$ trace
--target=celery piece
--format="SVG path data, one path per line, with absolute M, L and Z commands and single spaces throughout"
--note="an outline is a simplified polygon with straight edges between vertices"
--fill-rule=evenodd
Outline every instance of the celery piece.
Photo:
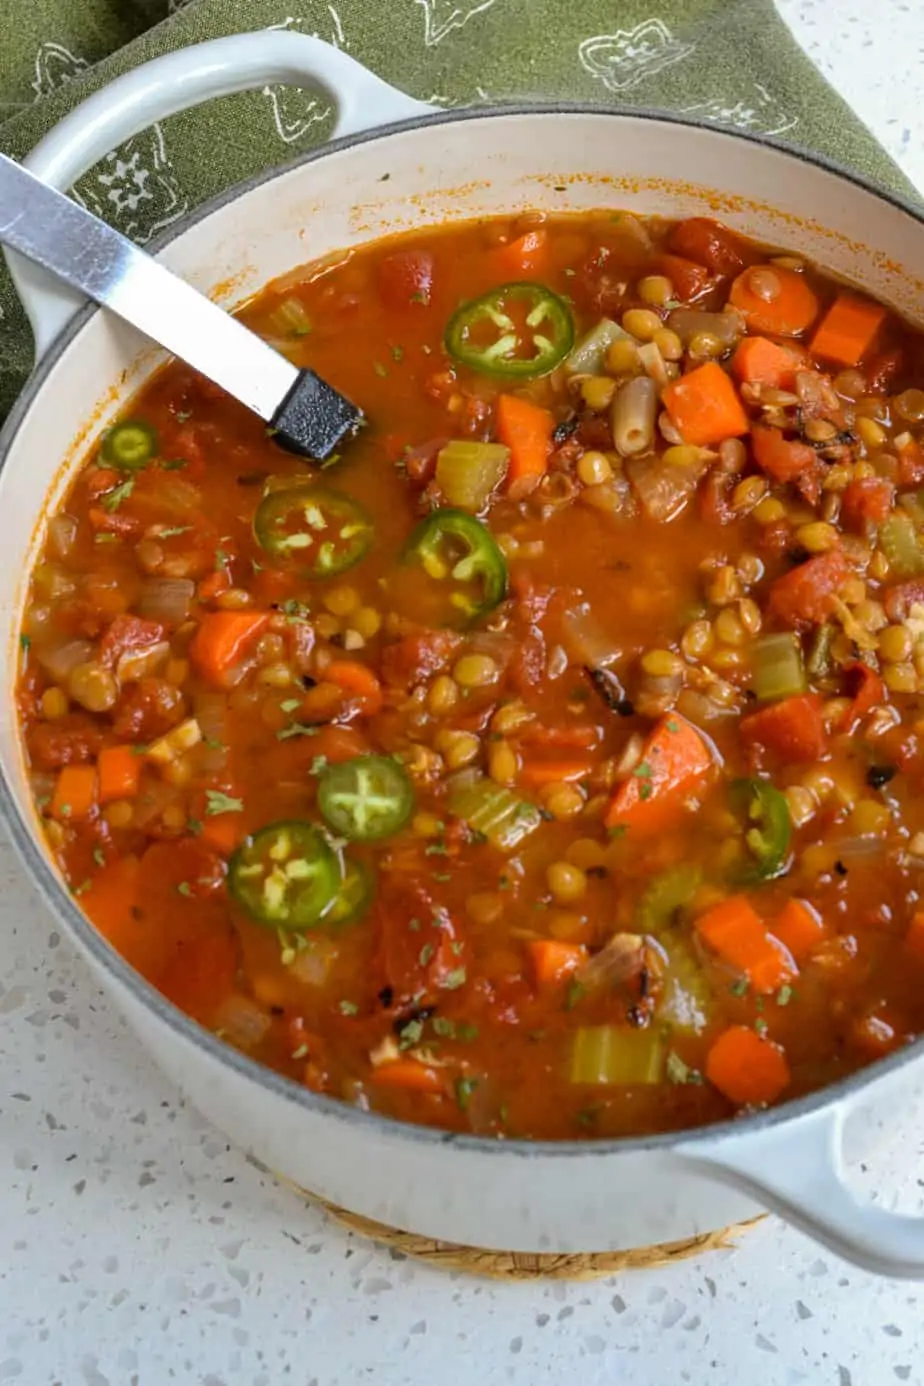
M 763 637 L 754 644 L 751 660 L 752 672 L 751 685 L 758 699 L 763 702 L 770 702 L 801 694 L 806 690 L 807 684 L 801 645 L 798 635 L 790 632 L 771 634 Z
M 439 451 L 436 466 L 436 480 L 448 504 L 476 514 L 485 508 L 493 492 L 505 476 L 509 461 L 509 449 L 502 444 L 460 440 L 452 440 Z
M 541 815 L 535 806 L 517 796 L 508 789 L 483 777 L 473 783 L 456 790 L 450 795 L 449 806 L 450 812 L 467 823 L 471 829 L 482 834 L 494 846 L 501 851 L 510 852 L 541 824 Z
M 578 342 L 564 362 L 564 368 L 570 374 L 599 374 L 603 369 L 607 350 L 617 340 L 635 340 L 615 322 L 604 317 Z
M 637 925 L 639 932 L 657 937 L 672 923 L 677 911 L 689 904 L 702 882 L 702 873 L 699 867 L 691 864 L 684 864 L 660 873 L 651 880 L 640 900 L 637 916 Z
M 881 526 L 879 532 L 879 543 L 888 560 L 891 572 L 896 576 L 905 577 L 915 576 L 924 572 L 924 553 L 917 530 L 910 516 L 902 513 L 893 513 Z
M 635 1029 L 622 1026 L 606 1025 L 580 1028 L 575 1033 L 571 1058 L 570 1082 L 582 1085 L 613 1085 L 656 1084 L 662 1080 L 665 1055 L 665 1042 L 661 1032 L 651 1028 Z

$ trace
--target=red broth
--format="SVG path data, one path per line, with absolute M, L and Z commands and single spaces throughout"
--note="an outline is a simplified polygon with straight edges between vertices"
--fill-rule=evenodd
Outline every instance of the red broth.
M 582 218 L 497 220 L 415 233 L 368 246 L 270 289 L 244 311 L 243 320 L 361 404 L 370 422 L 332 467 L 316 468 L 281 452 L 254 417 L 179 363 L 162 370 L 85 464 L 50 532 L 25 611 L 18 710 L 47 841 L 87 915 L 120 953 L 179 1007 L 231 1044 L 312 1089 L 410 1121 L 498 1136 L 595 1137 L 688 1127 L 811 1091 L 908 1042 L 924 1027 L 924 832 L 921 692 L 924 687 L 924 378 L 920 337 L 890 312 L 805 265 L 700 219 L 677 224 L 601 214 Z

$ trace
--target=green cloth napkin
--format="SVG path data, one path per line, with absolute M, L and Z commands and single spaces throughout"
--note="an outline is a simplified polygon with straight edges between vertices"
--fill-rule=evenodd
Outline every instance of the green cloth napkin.
M 719 125 L 777 136 L 818 150 L 892 188 L 911 191 L 899 170 L 801 52 L 769 0 L 488 0 L 301 0 L 301 17 L 290 17 L 291 0 L 31 0 L 16 6 L 16 21 L 4 25 L 0 50 L 0 148 L 19 159 L 78 101 L 125 70 L 166 51 L 217 36 L 271 26 L 314 34 L 342 48 L 410 95 L 448 107 L 513 100 L 561 98 L 692 112 Z M 325 102 L 307 91 L 274 87 L 217 101 L 167 120 L 122 146 L 83 179 L 77 190 L 84 203 L 142 244 L 198 203 L 257 170 L 283 162 L 323 141 L 331 123 Z M 5 271 L 0 276 L 0 419 L 8 410 L 32 366 L 31 335 Z

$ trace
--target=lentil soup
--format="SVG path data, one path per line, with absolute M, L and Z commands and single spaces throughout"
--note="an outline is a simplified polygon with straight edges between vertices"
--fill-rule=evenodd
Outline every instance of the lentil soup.
M 83 909 L 115 948 L 179 1007 L 231 1044 L 314 1090 L 411 1121 L 494 1136 L 591 1137 L 685 1128 L 810 1091 L 906 1043 L 924 1029 L 924 719 L 924 354 L 920 337 L 889 311 L 792 256 L 751 244 L 705 218 L 673 223 L 606 215 L 499 219 L 385 240 L 290 276 L 244 310 L 244 321 L 360 404 L 371 423 L 324 469 L 287 456 L 245 409 L 177 362 L 161 371 L 89 458 L 50 528 L 24 616 L 18 712 L 47 843 Z

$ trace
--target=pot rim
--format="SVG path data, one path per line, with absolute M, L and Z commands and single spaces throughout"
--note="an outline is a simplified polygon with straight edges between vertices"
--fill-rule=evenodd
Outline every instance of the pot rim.
M 563 1141 L 478 1136 L 402 1121 L 314 1092 L 233 1048 L 181 1011 L 140 974 L 100 934 L 59 879 L 19 806 L 5 770 L 0 766 L 0 818 L 6 824 L 21 861 L 53 914 L 74 934 L 80 946 L 138 1002 L 177 1035 L 247 1081 L 265 1086 L 274 1096 L 326 1119 L 333 1119 L 397 1139 L 435 1148 L 449 1146 L 483 1155 L 529 1157 L 600 1157 L 710 1145 L 740 1133 L 756 1135 L 850 1099 L 873 1083 L 924 1055 L 924 1037 L 820 1089 L 750 1116 L 694 1127 L 636 1136 Z M 769 136 L 728 129 L 700 117 L 644 107 L 614 109 L 588 102 L 554 102 L 502 104 L 443 111 L 380 125 L 330 141 L 255 174 L 210 198 L 151 240 L 145 249 L 154 255 L 220 208 L 267 182 L 344 149 L 429 126 L 519 116 L 591 116 L 678 126 L 712 138 L 754 145 L 829 173 L 907 215 L 924 233 L 924 208 L 902 193 L 886 189 L 819 152 Z M 30 375 L 0 431 L 0 470 L 5 468 L 12 442 L 53 367 L 100 308 L 91 302 L 76 312 Z

